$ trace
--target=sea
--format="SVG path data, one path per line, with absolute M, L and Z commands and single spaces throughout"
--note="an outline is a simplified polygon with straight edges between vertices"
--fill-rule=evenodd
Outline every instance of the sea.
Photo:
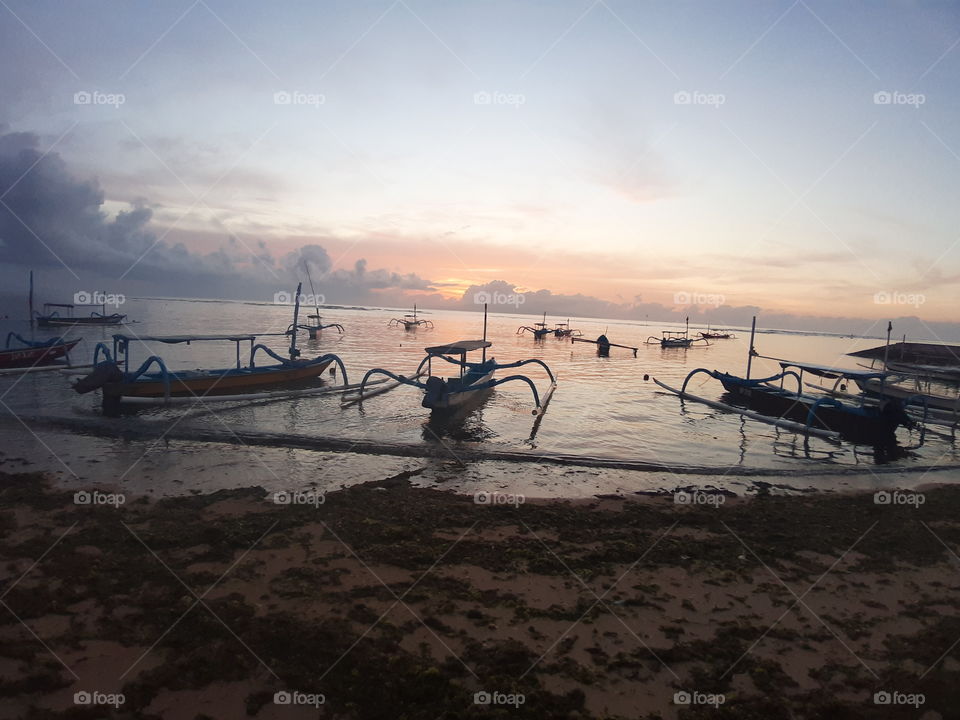
M 878 465 L 872 448 L 802 435 L 675 396 L 654 384 L 653 377 L 676 388 L 697 367 L 743 374 L 748 360 L 750 328 L 730 328 L 735 337 L 681 349 L 662 349 L 657 341 L 663 331 L 684 331 L 678 324 L 548 316 L 547 323 L 567 322 L 589 340 L 604 334 L 614 343 L 638 349 L 612 348 L 609 357 L 599 357 L 594 345 L 551 336 L 538 340 L 517 328 L 541 321 L 542 316 L 490 312 L 487 323 L 488 355 L 503 363 L 535 358 L 547 364 L 557 379 L 556 388 L 543 415 L 533 415 L 533 395 L 525 382 L 506 382 L 463 411 L 440 418 L 421 406 L 422 392 L 407 385 L 343 408 L 337 393 L 275 401 L 146 407 L 121 418 L 104 418 L 98 392 L 79 396 L 69 387 L 76 377 L 54 372 L 0 376 L 0 433 L 6 458 L 21 456 L 60 473 L 68 481 L 139 481 L 161 492 L 211 485 L 204 477 L 230 477 L 230 472 L 213 470 L 239 464 L 237 483 L 253 478 L 260 462 L 280 487 L 285 478 L 311 483 L 311 468 L 326 463 L 337 467 L 315 483 L 328 486 L 358 481 L 372 474 L 410 471 L 428 448 L 440 468 L 430 481 L 459 483 L 472 472 L 482 478 L 505 472 L 514 478 L 500 485 L 539 486 L 543 494 L 581 496 L 590 492 L 675 487 L 692 478 L 724 480 L 765 474 L 784 487 L 807 487 L 812 477 L 841 476 L 889 485 L 909 476 L 912 484 L 955 476 L 960 457 L 948 430 L 900 430 L 897 437 L 905 455 L 890 464 Z M 126 326 L 36 330 L 7 318 L 7 329 L 41 340 L 59 334 L 83 339 L 71 356 L 75 364 L 91 362 L 97 342 L 111 346 L 114 333 L 130 335 L 130 368 L 156 354 L 171 370 L 230 367 L 236 364 L 236 347 L 231 341 L 168 345 L 145 338 L 168 335 L 258 335 L 260 342 L 285 356 L 293 306 L 253 302 L 128 298 L 120 310 L 129 317 Z M 323 323 L 340 323 L 345 331 L 327 328 L 313 341 L 302 331 L 297 342 L 304 358 L 333 352 L 342 359 L 348 377 L 324 375 L 326 383 L 357 383 L 373 367 L 412 376 L 428 347 L 484 336 L 483 312 L 418 310 L 433 326 L 407 330 L 389 323 L 410 310 L 360 307 L 321 307 Z M 863 367 L 849 353 L 883 344 L 883 339 L 805 333 L 763 328 L 761 317 L 754 343 L 760 356 L 857 369 Z M 706 399 L 724 401 L 721 384 L 704 373 L 693 377 L 687 390 Z M 315 466 L 306 453 L 311 440 L 346 440 L 350 452 L 324 453 Z M 532 364 L 499 374 L 525 373 L 544 394 L 551 384 L 542 367 Z M 755 357 L 751 376 L 764 377 L 778 373 L 778 361 Z M 551 469 L 548 480 L 530 478 L 535 458 Z M 456 374 L 457 369 L 434 361 L 435 374 Z M 530 462 L 500 462 L 503 455 L 525 455 Z M 142 429 L 151 428 L 153 440 L 138 439 Z M 344 465 L 343 457 L 355 455 L 358 462 Z M 463 459 L 485 457 L 487 465 Z M 244 362 L 250 345 L 240 346 Z M 619 472 L 619 463 L 637 472 Z M 557 469 L 551 459 L 563 456 Z

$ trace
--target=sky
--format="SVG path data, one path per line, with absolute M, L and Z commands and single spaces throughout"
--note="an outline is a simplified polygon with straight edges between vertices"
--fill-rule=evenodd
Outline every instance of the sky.
M 731 323 L 752 310 L 816 326 L 820 317 L 879 319 L 909 316 L 932 327 L 957 322 L 960 206 L 955 200 L 960 168 L 960 6 L 949 2 L 642 2 L 616 0 L 396 1 L 98 0 L 2 0 L 0 15 L 0 279 L 22 283 L 23 268 L 37 269 L 51 286 L 173 296 L 266 298 L 301 276 L 305 258 L 327 303 L 471 307 L 478 292 L 524 313 L 536 303 L 557 314 L 638 317 L 691 314 Z

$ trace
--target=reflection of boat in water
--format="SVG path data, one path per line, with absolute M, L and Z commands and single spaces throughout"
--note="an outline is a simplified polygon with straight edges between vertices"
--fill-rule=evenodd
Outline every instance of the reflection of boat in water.
M 335 361 L 343 373 L 343 383 L 347 382 L 346 372 L 340 357 L 330 354 L 307 360 L 300 358 L 296 343 L 297 316 L 299 309 L 299 298 L 296 304 L 288 358 L 284 358 L 263 344 L 256 344 L 256 335 L 205 335 L 133 336 L 114 334 L 112 350 L 100 342 L 94 351 L 94 368 L 90 374 L 74 383 L 74 390 L 82 394 L 102 388 L 104 413 L 116 414 L 123 402 L 144 399 L 196 398 L 292 387 L 318 377 Z M 196 342 L 233 342 L 236 346 L 236 367 L 177 371 L 170 371 L 161 357 L 152 354 L 135 370 L 130 370 L 131 342 L 170 344 L 190 344 Z M 257 352 L 276 360 L 274 364 L 256 366 Z M 241 343 L 249 343 L 248 365 L 241 364 Z M 98 362 L 102 353 L 104 361 Z
M 365 398 L 364 388 L 374 374 L 383 374 L 399 383 L 416 387 L 424 391 L 421 405 L 434 411 L 450 410 L 480 399 L 480 394 L 507 382 L 517 381 L 527 383 L 533 395 L 535 406 L 534 415 L 543 413 L 556 387 L 556 381 L 548 366 L 539 359 L 530 359 L 507 363 L 497 363 L 495 359 L 486 357 L 486 350 L 493 344 L 484 340 L 466 340 L 425 348 L 426 355 L 411 378 L 379 368 L 374 368 L 367 372 L 362 381 L 356 397 L 344 400 L 345 404 L 361 401 Z M 528 364 L 537 364 L 544 368 L 550 379 L 550 385 L 542 399 L 534 382 L 525 375 L 517 374 L 498 379 L 493 377 L 497 370 L 518 368 Z M 433 374 L 433 361 L 443 361 L 458 367 L 458 375 L 446 378 Z M 468 353 L 482 351 L 481 362 L 467 362 Z M 484 338 L 486 335 L 486 305 L 484 311 Z M 426 373 L 426 380 L 419 380 Z
M 33 341 L 27 340 L 14 332 L 10 332 L 7 336 L 4 350 L 0 350 L 0 369 L 27 368 L 38 367 L 65 357 L 69 360 L 68 353 L 79 341 L 79 339 L 69 340 L 59 337 L 54 338 L 44 341 Z

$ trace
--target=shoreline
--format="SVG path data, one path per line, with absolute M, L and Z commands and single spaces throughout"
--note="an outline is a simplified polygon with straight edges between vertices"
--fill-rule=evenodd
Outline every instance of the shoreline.
M 873 693 L 922 694 L 924 718 L 949 717 L 960 670 L 957 560 L 952 550 L 960 540 L 960 487 L 935 485 L 924 492 L 923 504 L 878 505 L 862 493 L 755 494 L 710 505 L 679 505 L 660 495 L 566 499 L 532 498 L 521 505 L 479 504 L 462 494 L 413 485 L 416 475 L 404 471 L 325 493 L 317 504 L 276 504 L 262 485 L 161 499 L 132 496 L 119 505 L 75 505 L 72 490 L 43 474 L 0 472 L 1 542 L 8 610 L 0 627 L 0 690 L 4 717 L 79 718 L 74 692 L 123 693 L 125 703 L 108 717 L 251 717 L 410 718 L 464 717 L 677 718 L 722 717 L 917 717 L 917 708 L 877 705 Z M 325 697 L 320 707 L 276 705 L 277 691 Z M 524 703 L 501 707 L 474 704 L 475 693 L 483 693 Z

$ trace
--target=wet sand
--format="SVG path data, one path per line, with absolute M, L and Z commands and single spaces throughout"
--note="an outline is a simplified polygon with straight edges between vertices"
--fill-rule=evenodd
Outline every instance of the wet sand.
M 864 493 L 778 495 L 759 483 L 750 499 L 726 494 L 690 495 L 679 505 L 672 494 L 477 504 L 473 497 L 417 486 L 417 468 L 297 499 L 315 504 L 276 504 L 272 490 L 259 486 L 153 499 L 124 487 L 86 481 L 85 489 L 126 493 L 121 505 L 76 505 L 77 478 L 67 487 L 38 472 L 17 473 L 8 461 L 0 478 L 4 607 L 0 608 L 0 717 L 426 718 L 501 717 L 560 718 L 822 718 L 955 717 L 959 670 L 960 488 L 930 485 L 882 505 Z M 123 693 L 118 709 L 75 705 L 75 692 Z M 316 706 L 275 704 L 276 692 L 297 692 Z M 475 703 L 481 692 L 513 705 Z M 897 704 L 877 704 L 874 694 L 886 692 Z

